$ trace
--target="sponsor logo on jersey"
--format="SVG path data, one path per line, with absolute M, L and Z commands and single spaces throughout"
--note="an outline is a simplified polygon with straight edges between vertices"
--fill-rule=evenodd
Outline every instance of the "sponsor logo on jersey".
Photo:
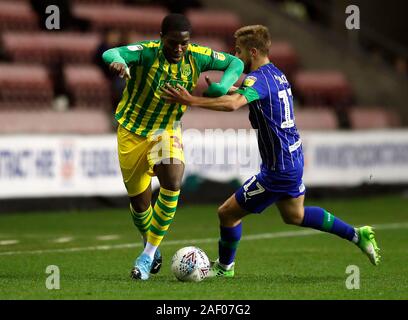
M 255 83 L 257 80 L 257 78 L 253 76 L 249 76 L 245 78 L 243 85 L 247 87 L 252 87 Z
M 213 56 L 216 60 L 217 59 L 221 61 L 224 61 L 226 57 L 225 56 L 225 55 L 219 52 L 213 51 Z
M 185 65 L 184 65 L 181 71 L 181 72 L 183 76 L 188 77 L 191 73 L 191 66 L 187 64 Z
M 164 87 L 166 83 L 167 83 L 173 87 L 176 88 L 177 86 L 177 84 L 179 84 L 185 88 L 187 88 L 187 87 L 189 83 L 187 81 L 183 81 L 178 79 L 170 79 L 168 80 L 160 80 L 159 83 L 159 87 Z
M 129 45 L 131 46 L 127 46 L 128 50 L 133 51 L 138 51 L 143 50 L 143 46 L 141 45 Z

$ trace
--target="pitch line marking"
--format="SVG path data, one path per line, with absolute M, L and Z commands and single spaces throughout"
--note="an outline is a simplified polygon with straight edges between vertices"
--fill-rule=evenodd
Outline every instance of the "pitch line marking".
M 111 234 L 113 235 L 105 235 L 97 236 L 96 239 L 99 240 L 104 241 L 111 240 L 115 240 L 120 238 L 120 236 L 116 234 Z
M 59 253 L 89 251 L 101 250 L 124 249 L 131 248 L 142 247 L 142 243 L 126 243 L 128 244 L 107 245 L 103 245 L 83 247 L 66 248 L 56 249 L 51 249 L 24 251 L 11 251 L 1 252 L 0 256 L 9 255 L 32 254 Z M 262 239 L 285 238 L 322 234 L 322 232 L 315 230 L 302 230 L 298 231 L 289 231 L 242 236 L 242 240 L 257 240 Z M 162 246 L 190 244 L 207 243 L 217 242 L 219 238 L 204 238 L 200 239 L 176 240 L 164 242 Z M 379 224 L 372 226 L 377 230 L 402 229 L 408 228 L 408 222 L 400 222 L 402 223 Z
M 19 241 L 17 240 L 1 240 L 0 243 L 0 245 L 10 245 L 19 243 Z
M 74 238 L 70 236 L 66 236 L 68 237 L 61 237 L 54 240 L 51 242 L 58 243 L 66 243 L 72 241 Z

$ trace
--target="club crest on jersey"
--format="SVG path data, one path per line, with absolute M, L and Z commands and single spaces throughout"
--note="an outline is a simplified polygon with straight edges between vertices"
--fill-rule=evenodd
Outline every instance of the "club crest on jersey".
M 143 46 L 141 45 L 129 45 L 131 46 L 127 46 L 128 50 L 133 51 L 138 51 L 143 50 Z
M 252 87 L 255 83 L 257 80 L 257 78 L 253 76 L 249 76 L 245 78 L 243 85 L 247 87 Z
M 213 56 L 216 60 L 217 59 L 221 61 L 224 61 L 225 59 L 225 55 L 219 52 L 213 51 Z
M 181 72 L 183 76 L 187 77 L 191 75 L 191 69 L 190 65 L 187 64 L 183 66 Z

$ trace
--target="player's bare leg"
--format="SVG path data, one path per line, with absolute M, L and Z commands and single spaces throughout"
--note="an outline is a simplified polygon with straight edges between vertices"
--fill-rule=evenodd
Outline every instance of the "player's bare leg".
M 151 184 L 150 184 L 147 189 L 143 192 L 135 196 L 131 197 L 129 197 L 133 210 L 137 212 L 143 212 L 147 210 L 151 204 L 152 193 Z
M 132 271 L 132 277 L 135 279 L 147 280 L 149 276 L 148 270 L 151 270 L 153 259 L 158 250 L 158 248 L 173 219 L 175 214 L 183 176 L 184 172 L 184 164 L 180 160 L 171 158 L 172 159 L 164 159 L 161 163 L 154 166 L 154 171 L 158 178 L 160 183 L 160 190 L 159 195 L 153 210 L 153 214 L 150 225 L 149 231 L 147 234 L 147 241 L 143 253 L 136 259 L 135 267 Z
M 288 198 L 279 200 L 276 204 L 283 219 L 286 224 L 301 225 L 303 221 L 304 217 L 304 195 L 302 195 L 297 198 Z
M 178 191 L 180 190 L 185 166 L 181 161 L 177 159 L 172 158 L 166 160 L 168 161 L 163 160 L 163 163 L 158 164 L 154 166 L 154 171 L 158 178 L 160 183 L 160 186 L 165 188 L 169 190 Z
M 208 277 L 234 277 L 234 264 L 235 255 L 242 233 L 242 223 L 241 225 L 242 218 L 251 213 L 242 208 L 238 203 L 234 194 L 224 202 L 218 209 L 218 215 L 220 222 L 219 258 L 213 262 L 209 272 Z
M 234 227 L 240 223 L 243 217 L 244 217 L 250 213 L 243 209 L 238 203 L 235 197 L 235 194 L 231 195 L 218 209 L 218 216 L 220 221 L 220 225 L 224 227 Z
M 378 265 L 381 258 L 379 254 L 380 250 L 377 245 L 375 238 L 375 234 L 372 227 L 366 226 L 359 228 L 354 228 L 320 207 L 304 207 L 304 197 L 303 195 L 296 198 L 286 198 L 278 201 L 276 204 L 285 223 L 306 227 L 308 227 L 334 234 L 353 242 L 367 255 L 373 265 Z

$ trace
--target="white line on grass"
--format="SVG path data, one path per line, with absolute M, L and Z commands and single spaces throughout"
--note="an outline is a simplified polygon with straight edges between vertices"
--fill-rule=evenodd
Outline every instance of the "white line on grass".
M 74 238 L 70 236 L 66 237 L 61 237 L 54 240 L 51 242 L 60 243 L 66 243 L 72 241 Z
M 111 235 L 105 235 L 97 236 L 96 239 L 99 240 L 104 241 L 111 240 L 115 240 L 120 238 L 120 236 L 115 234 Z
M 1 242 L 0 240 L 0 245 L 10 245 L 19 243 L 19 241 L 17 240 L 2 240 Z
M 103 245 L 83 247 L 53 249 L 17 251 L 11 251 L 1 252 L 0 256 L 5 255 L 35 254 L 54 253 L 78 252 L 83 251 L 108 250 L 142 247 L 142 243 L 126 243 L 128 244 L 107 245 Z M 302 230 L 298 231 L 291 231 L 271 233 L 243 236 L 241 240 L 254 240 L 265 239 L 282 238 L 306 236 L 322 234 L 322 232 L 315 230 Z M 191 239 L 167 241 L 163 242 L 162 246 L 190 244 L 207 243 L 217 242 L 219 238 L 203 238 L 201 239 Z M 395 223 L 372 225 L 377 230 L 400 229 L 408 228 L 408 222 L 404 222 L 402 223 Z

